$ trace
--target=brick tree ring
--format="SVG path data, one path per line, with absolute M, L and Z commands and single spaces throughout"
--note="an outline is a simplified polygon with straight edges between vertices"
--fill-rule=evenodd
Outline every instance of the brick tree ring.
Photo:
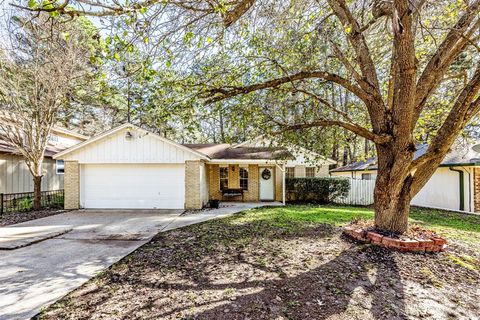
M 269 180 L 271 177 L 271 171 L 269 169 L 265 168 L 262 172 L 261 177 L 262 175 L 262 179 L 267 180 Z
M 368 243 L 389 249 L 405 252 L 440 252 L 445 250 L 447 243 L 446 239 L 435 234 L 430 236 L 429 238 L 419 239 L 399 239 L 386 236 L 374 231 L 371 231 L 351 225 L 343 228 L 343 233 L 357 241 L 364 243 Z

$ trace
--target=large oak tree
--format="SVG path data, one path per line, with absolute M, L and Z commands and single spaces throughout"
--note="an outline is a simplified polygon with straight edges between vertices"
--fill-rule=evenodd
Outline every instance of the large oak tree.
M 90 1 L 66 1 L 53 3 L 46 7 L 31 6 L 29 10 L 38 11 L 45 10 L 75 16 L 86 14 L 98 16 L 127 15 L 131 18 L 138 12 L 150 12 L 145 19 L 154 27 L 157 45 L 162 47 L 167 39 L 171 49 L 175 33 L 182 29 L 183 42 L 191 43 L 193 37 L 203 38 L 221 29 L 228 28 L 219 38 L 212 37 L 207 43 L 218 47 L 210 52 L 228 51 L 229 56 L 242 51 L 238 59 L 232 59 L 231 69 L 205 80 L 205 96 L 208 103 L 230 101 L 249 95 L 255 95 L 271 100 L 272 96 L 283 97 L 289 92 L 315 110 L 304 117 L 288 113 L 276 114 L 274 104 L 266 113 L 280 131 L 305 129 L 315 127 L 338 126 L 374 143 L 378 160 L 378 173 L 375 190 L 375 224 L 380 229 L 402 233 L 407 230 L 410 201 L 430 178 L 458 136 L 480 109 L 479 20 L 480 0 L 446 1 L 408 0 L 323 0 L 273 1 L 269 0 L 195 1 L 144 1 L 114 2 L 111 6 Z M 428 130 L 429 146 L 425 154 L 415 159 L 417 129 L 425 124 L 429 111 L 440 107 L 443 112 Z M 350 102 L 355 106 L 349 110 L 339 108 L 336 99 L 327 93 L 326 83 L 351 95 Z M 262 50 L 256 52 L 258 41 L 262 41 Z M 278 103 L 283 105 L 286 99 L 279 99 Z

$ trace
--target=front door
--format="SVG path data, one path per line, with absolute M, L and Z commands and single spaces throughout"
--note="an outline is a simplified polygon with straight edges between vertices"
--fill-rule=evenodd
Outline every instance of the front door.
M 263 201 L 273 201 L 274 199 L 274 183 L 273 168 L 267 167 L 269 168 L 259 168 L 260 182 L 260 200 Z

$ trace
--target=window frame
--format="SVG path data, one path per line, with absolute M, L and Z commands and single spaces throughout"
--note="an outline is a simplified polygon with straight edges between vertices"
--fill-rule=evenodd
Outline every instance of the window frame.
M 286 178 L 295 178 L 295 167 L 286 167 L 285 170 L 286 170 L 285 174 Z M 291 171 L 291 172 L 288 171 L 292 170 Z
M 55 170 L 57 175 L 63 175 L 65 172 L 65 165 L 64 160 L 56 160 L 55 165 Z M 61 166 L 60 164 L 61 162 Z M 60 168 L 60 172 L 59 170 Z
M 308 178 L 314 178 L 315 176 L 316 171 L 316 167 L 306 167 L 305 170 L 305 176 Z M 310 172 L 308 171 L 313 170 L 313 172 Z
M 244 190 L 248 190 L 249 180 L 249 175 L 248 168 L 242 167 L 240 167 L 239 170 L 239 187 Z M 246 177 L 242 177 L 242 172 L 246 173 Z M 242 181 L 246 182 L 246 186 L 242 186 Z
M 229 177 L 228 179 L 229 172 L 229 168 L 227 167 L 220 167 L 219 170 L 219 190 L 221 191 L 225 189 L 228 189 Z M 226 186 L 224 187 L 222 187 L 222 180 L 226 181 Z M 222 171 L 224 171 L 225 176 L 223 178 L 222 175 Z
M 372 173 L 362 173 L 361 176 L 361 180 L 372 180 Z

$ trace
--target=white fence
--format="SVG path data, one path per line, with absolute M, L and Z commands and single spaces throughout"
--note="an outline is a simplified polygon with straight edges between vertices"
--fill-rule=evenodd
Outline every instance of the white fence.
M 350 189 L 347 197 L 335 200 L 336 203 L 344 204 L 359 205 L 370 205 L 374 203 L 374 194 L 375 180 L 369 180 L 349 179 L 350 183 Z

